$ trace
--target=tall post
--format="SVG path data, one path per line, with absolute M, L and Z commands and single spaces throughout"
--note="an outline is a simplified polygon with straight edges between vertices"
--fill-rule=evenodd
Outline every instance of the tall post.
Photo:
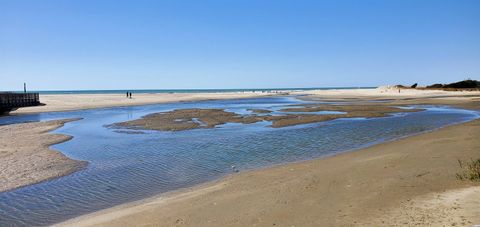
M 26 93 L 26 83 L 24 83 L 24 93 Z

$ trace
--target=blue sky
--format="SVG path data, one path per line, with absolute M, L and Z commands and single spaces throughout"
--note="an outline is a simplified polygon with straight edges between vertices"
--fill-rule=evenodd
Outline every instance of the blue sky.
M 480 1 L 404 0 L 365 1 L 353 0 L 312 1 L 252 0 L 210 0 L 128 1 L 98 1 L 0 0 L 0 90 L 20 90 L 26 81 L 30 89 L 41 90 L 86 89 L 163 89 L 186 88 L 257 88 L 280 87 L 373 86 L 388 84 L 428 84 L 440 82 L 444 83 L 470 78 L 480 80 Z

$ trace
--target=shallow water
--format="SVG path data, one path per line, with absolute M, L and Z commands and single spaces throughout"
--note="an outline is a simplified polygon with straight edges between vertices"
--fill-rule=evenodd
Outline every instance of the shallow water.
M 289 104 L 299 104 L 303 102 L 292 98 L 283 98 L 268 98 L 193 102 L 99 109 L 6 117 L 0 118 L 0 124 L 79 117 L 85 119 L 69 123 L 54 132 L 75 136 L 72 140 L 52 147 L 75 159 L 86 160 L 90 163 L 87 168 L 68 176 L 8 192 L 0 193 L 0 226 L 47 225 L 71 218 L 83 214 L 123 203 L 148 197 L 156 194 L 190 186 L 231 174 L 233 165 L 239 170 L 259 168 L 277 164 L 321 157 L 367 146 L 377 143 L 427 131 L 447 125 L 467 121 L 479 117 L 478 112 L 444 107 L 423 106 L 428 110 L 420 112 L 395 114 L 389 117 L 369 119 L 339 119 L 332 121 L 274 129 L 268 126 L 268 121 L 249 125 L 235 124 L 228 124 L 212 129 L 200 129 L 176 132 L 161 132 L 145 130 L 143 134 L 119 133 L 117 129 L 103 127 L 109 124 L 138 118 L 146 114 L 182 108 L 221 108 L 242 114 L 251 113 L 246 109 L 265 108 L 275 111 L 278 115 L 278 110 Z M 120 130 L 127 133 L 131 130 Z

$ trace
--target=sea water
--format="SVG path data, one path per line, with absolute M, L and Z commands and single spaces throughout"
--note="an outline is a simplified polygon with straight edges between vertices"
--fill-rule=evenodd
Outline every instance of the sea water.
M 36 92 L 40 94 L 124 94 L 127 92 L 131 92 L 135 94 L 142 93 L 150 94 L 161 93 L 212 93 L 235 92 L 264 92 L 287 91 L 299 91 L 320 90 L 343 89 L 370 89 L 376 87 L 314 87 L 310 88 L 254 88 L 232 89 L 133 89 L 111 90 L 32 90 L 28 92 Z M 25 91 L 12 91 L 22 93 Z

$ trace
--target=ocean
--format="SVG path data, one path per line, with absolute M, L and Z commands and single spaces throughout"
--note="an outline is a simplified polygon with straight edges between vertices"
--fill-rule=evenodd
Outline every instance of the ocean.
M 317 90 L 345 89 L 361 89 L 376 88 L 374 87 L 313 87 L 311 88 L 257 88 L 235 89 L 130 89 L 108 90 L 28 90 L 28 92 L 36 92 L 40 94 L 123 94 L 127 92 L 137 93 L 151 93 L 149 94 L 158 93 L 210 93 L 233 92 L 254 92 L 289 91 L 294 91 Z M 12 91 L 10 92 L 23 93 L 23 91 Z

